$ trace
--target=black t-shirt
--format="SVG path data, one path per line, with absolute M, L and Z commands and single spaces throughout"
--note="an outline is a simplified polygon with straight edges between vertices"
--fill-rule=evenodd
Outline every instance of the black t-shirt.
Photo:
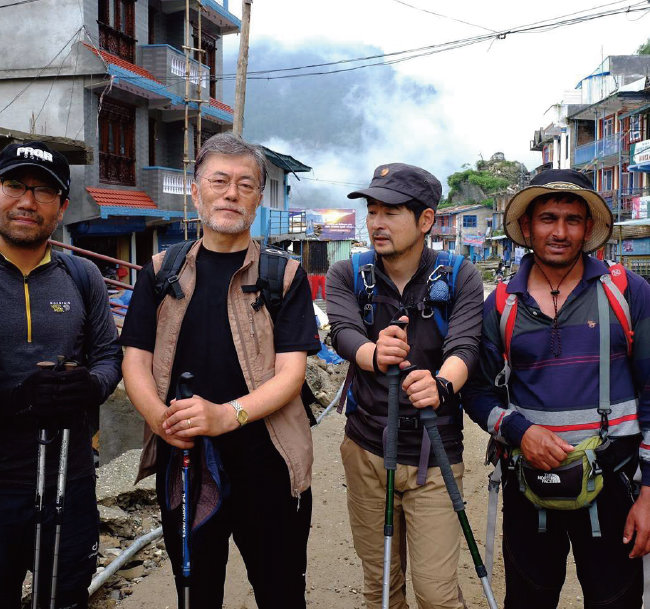
M 196 286 L 181 326 L 172 372 L 168 401 L 174 397 L 177 380 L 182 373 L 188 371 L 194 373 L 193 392 L 214 403 L 225 403 L 249 393 L 234 344 L 227 311 L 227 294 L 232 276 L 243 264 L 247 252 L 221 253 L 211 251 L 201 246 L 196 261 Z M 306 273 L 300 266 L 274 320 L 274 343 L 276 353 L 303 351 L 313 354 L 321 348 Z M 154 272 L 150 262 L 139 274 L 121 335 L 121 344 L 154 352 L 156 333 L 156 312 L 159 302 L 154 292 Z M 260 441 L 269 437 L 262 419 L 215 439 L 216 445 L 223 451 L 236 450 L 237 446 Z

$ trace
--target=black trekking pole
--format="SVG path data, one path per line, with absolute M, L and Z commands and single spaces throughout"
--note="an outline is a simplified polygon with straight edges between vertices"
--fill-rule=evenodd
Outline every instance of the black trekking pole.
M 384 466 L 386 470 L 386 489 L 384 535 L 384 552 L 382 594 L 382 609 L 389 609 L 390 587 L 391 553 L 392 545 L 394 513 L 394 484 L 397 459 L 398 426 L 399 406 L 399 386 L 401 372 L 398 365 L 390 365 L 387 370 L 388 386 L 386 441 L 384 452 Z M 407 323 L 394 320 L 391 324 L 404 328 Z
M 473 560 L 476 572 L 481 582 L 490 609 L 497 609 L 497 605 L 491 588 L 486 569 L 482 560 L 465 511 L 464 502 L 457 484 L 437 426 L 437 415 L 433 407 L 420 408 L 420 420 L 424 425 L 428 434 L 436 461 L 439 467 L 455 512 L 456 512 Z
M 34 550 L 34 558 L 32 570 L 32 609 L 38 609 L 38 599 L 40 583 L 40 560 L 42 531 L 43 509 L 43 501 L 45 481 L 46 453 L 48 441 L 47 434 L 47 429 L 44 427 L 39 427 L 38 436 L 38 448 L 37 469 L 35 503 L 35 527 Z M 50 370 L 56 368 L 56 363 L 48 361 L 42 361 L 37 364 L 37 367 L 44 370 Z
M 63 520 L 65 497 L 65 492 L 67 477 L 68 455 L 70 432 L 70 428 L 66 425 L 62 432 L 57 483 L 55 511 L 55 538 L 52 569 L 50 603 L 50 609 L 55 609 L 58 578 L 58 570 L 60 546 L 61 531 Z M 59 355 L 59 368 L 62 364 L 67 371 L 77 366 L 76 362 L 65 362 L 63 357 Z
M 190 577 L 191 571 L 190 548 L 190 537 L 191 533 L 190 526 L 191 515 L 190 504 L 190 450 L 184 449 L 182 453 L 182 468 L 181 472 L 182 484 L 182 571 L 184 581 L 183 584 L 183 609 L 190 609 Z M 193 394 L 191 384 L 194 378 L 193 374 L 189 372 L 185 372 L 180 375 L 177 385 L 176 394 L 176 400 L 191 398 Z

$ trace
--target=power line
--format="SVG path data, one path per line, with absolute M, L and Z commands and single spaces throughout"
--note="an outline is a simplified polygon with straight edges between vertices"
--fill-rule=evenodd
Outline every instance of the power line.
M 412 49 L 328 62 L 291 67 L 265 70 L 249 71 L 249 79 L 253 80 L 258 79 L 270 80 L 283 78 L 330 74 L 354 70 L 379 65 L 388 65 L 436 53 L 455 49 L 495 39 L 502 40 L 511 35 L 523 33 L 543 32 L 593 20 L 625 13 L 642 12 L 650 10 L 647 2 L 641 2 L 624 7 L 578 16 L 589 10 L 613 6 L 622 3 L 618 1 L 564 15 L 485 34 Z M 263 77 L 262 75 L 319 68 L 378 59 L 382 60 L 389 57 L 397 58 L 389 61 L 379 61 L 336 70 L 321 71 L 292 75 L 269 76 Z M 230 74 L 223 74 L 221 80 L 231 80 L 236 75 Z
M 30 3 L 34 2 L 39 0 L 22 0 L 8 4 L 0 6 L 0 9 Z
M 302 176 L 301 180 L 302 179 L 311 181 L 315 181 L 333 184 L 350 186 L 365 187 L 367 186 L 367 184 L 355 183 L 350 182 L 338 181 L 326 179 L 322 179 L 310 177 Z
M 422 12 L 453 21 L 466 25 L 467 25 L 495 33 L 497 32 L 489 28 L 445 15 L 404 2 L 403 0 L 392 0 L 397 3 Z

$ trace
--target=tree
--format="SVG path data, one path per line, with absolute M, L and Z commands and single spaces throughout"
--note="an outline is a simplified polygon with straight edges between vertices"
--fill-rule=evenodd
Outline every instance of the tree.
M 650 55 L 650 37 L 645 43 L 639 46 L 636 52 L 639 55 Z

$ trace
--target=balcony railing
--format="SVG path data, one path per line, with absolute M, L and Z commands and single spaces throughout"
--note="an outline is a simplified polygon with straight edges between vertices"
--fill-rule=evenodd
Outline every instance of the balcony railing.
M 167 84 L 167 90 L 173 97 L 177 97 L 179 101 L 185 97 L 185 87 L 186 61 L 184 53 L 173 47 L 166 44 L 155 44 L 151 45 L 143 45 L 139 47 L 142 53 L 141 66 L 150 72 L 162 82 Z M 190 80 L 192 84 L 190 95 L 193 99 L 197 97 L 196 87 L 200 84 L 200 99 L 205 102 L 209 102 L 209 68 L 195 60 L 190 59 Z
M 160 209 L 179 211 L 183 211 L 183 170 L 165 167 L 155 166 L 142 167 L 142 187 L 156 203 Z M 187 178 L 186 191 L 189 196 L 191 193 L 191 185 L 192 175 L 190 171 Z
M 431 231 L 431 235 L 456 235 L 456 227 L 441 226 L 436 226 L 434 225 Z
M 581 165 L 589 163 L 596 160 L 600 160 L 608 157 L 618 155 L 621 144 L 621 133 L 616 133 L 590 143 L 580 146 L 575 149 L 575 154 L 574 161 L 576 165 Z

